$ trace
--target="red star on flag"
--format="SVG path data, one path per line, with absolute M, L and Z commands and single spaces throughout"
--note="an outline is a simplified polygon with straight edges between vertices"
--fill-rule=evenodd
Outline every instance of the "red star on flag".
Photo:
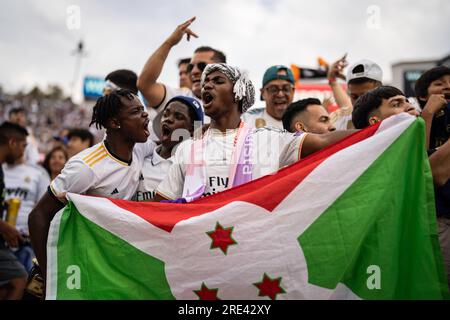
M 200 300 L 221 300 L 217 297 L 218 289 L 219 288 L 209 289 L 203 282 L 200 290 L 194 290 L 194 293 L 198 296 Z
M 231 236 L 232 230 L 233 232 L 233 227 L 225 228 L 223 228 L 217 221 L 215 231 L 206 232 L 207 235 L 212 239 L 212 243 L 210 249 L 219 248 L 220 248 L 225 255 L 227 254 L 228 246 L 237 244 L 237 243 Z
M 280 286 L 280 283 L 282 278 L 280 277 L 275 279 L 271 279 L 265 272 L 263 278 L 261 282 L 252 284 L 254 285 L 260 290 L 259 295 L 260 296 L 267 296 L 274 300 L 276 299 L 277 294 L 286 293 L 284 289 Z

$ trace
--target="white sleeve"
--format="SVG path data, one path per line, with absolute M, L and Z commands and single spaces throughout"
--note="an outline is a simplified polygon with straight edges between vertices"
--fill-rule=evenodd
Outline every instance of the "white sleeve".
M 88 166 L 80 159 L 71 159 L 65 166 L 62 171 L 50 184 L 50 188 L 56 197 L 59 193 L 65 193 L 69 192 L 72 193 L 83 194 L 91 188 L 95 183 L 95 175 L 92 169 Z
M 279 134 L 280 156 L 279 160 L 280 168 L 291 164 L 300 160 L 303 143 L 304 140 L 307 135 L 305 132 L 300 135 L 296 135 L 292 133 L 286 132 L 280 132 Z
M 156 193 L 158 193 L 162 196 L 168 199 L 173 200 L 177 199 L 182 197 L 183 190 L 185 177 L 185 165 L 183 160 L 183 156 L 185 148 L 181 145 L 177 149 L 173 158 L 173 162 L 169 169 L 167 174 L 163 181 L 160 183 L 156 189 Z M 188 142 L 188 144 L 182 143 L 190 146 Z

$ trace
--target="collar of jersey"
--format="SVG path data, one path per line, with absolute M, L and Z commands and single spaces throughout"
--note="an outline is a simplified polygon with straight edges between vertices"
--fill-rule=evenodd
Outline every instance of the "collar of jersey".
M 130 161 L 125 161 L 119 158 L 118 156 L 114 155 L 114 154 L 110 148 L 110 147 L 106 140 L 105 141 L 104 139 L 103 144 L 108 155 L 109 156 L 115 161 L 125 166 L 130 166 L 132 162 L 132 158 Z
M 151 162 L 153 166 L 155 166 L 159 164 L 161 162 L 165 160 L 170 162 L 172 157 L 165 159 L 159 154 L 160 148 L 161 150 L 160 146 L 158 146 L 153 153 L 151 157 Z M 174 154 L 175 150 L 180 144 L 179 142 L 172 150 L 172 154 Z

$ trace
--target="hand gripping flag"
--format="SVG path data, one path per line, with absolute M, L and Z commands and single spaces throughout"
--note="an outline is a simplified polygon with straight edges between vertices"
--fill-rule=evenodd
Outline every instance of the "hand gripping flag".
M 403 113 L 361 131 L 276 173 L 229 190 L 188 204 L 141 203 L 69 194 L 69 204 L 56 215 L 51 225 L 48 244 L 47 299 L 362 299 L 448 299 L 448 291 L 437 234 L 432 177 L 424 145 L 424 121 Z

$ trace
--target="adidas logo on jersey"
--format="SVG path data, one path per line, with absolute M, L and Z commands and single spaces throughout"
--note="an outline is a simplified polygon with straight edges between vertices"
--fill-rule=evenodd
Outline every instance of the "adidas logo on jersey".
M 139 181 L 143 181 L 144 179 L 143 175 L 141 172 L 139 179 Z
M 111 194 L 112 195 L 120 193 L 119 192 L 117 188 L 115 188 Z

